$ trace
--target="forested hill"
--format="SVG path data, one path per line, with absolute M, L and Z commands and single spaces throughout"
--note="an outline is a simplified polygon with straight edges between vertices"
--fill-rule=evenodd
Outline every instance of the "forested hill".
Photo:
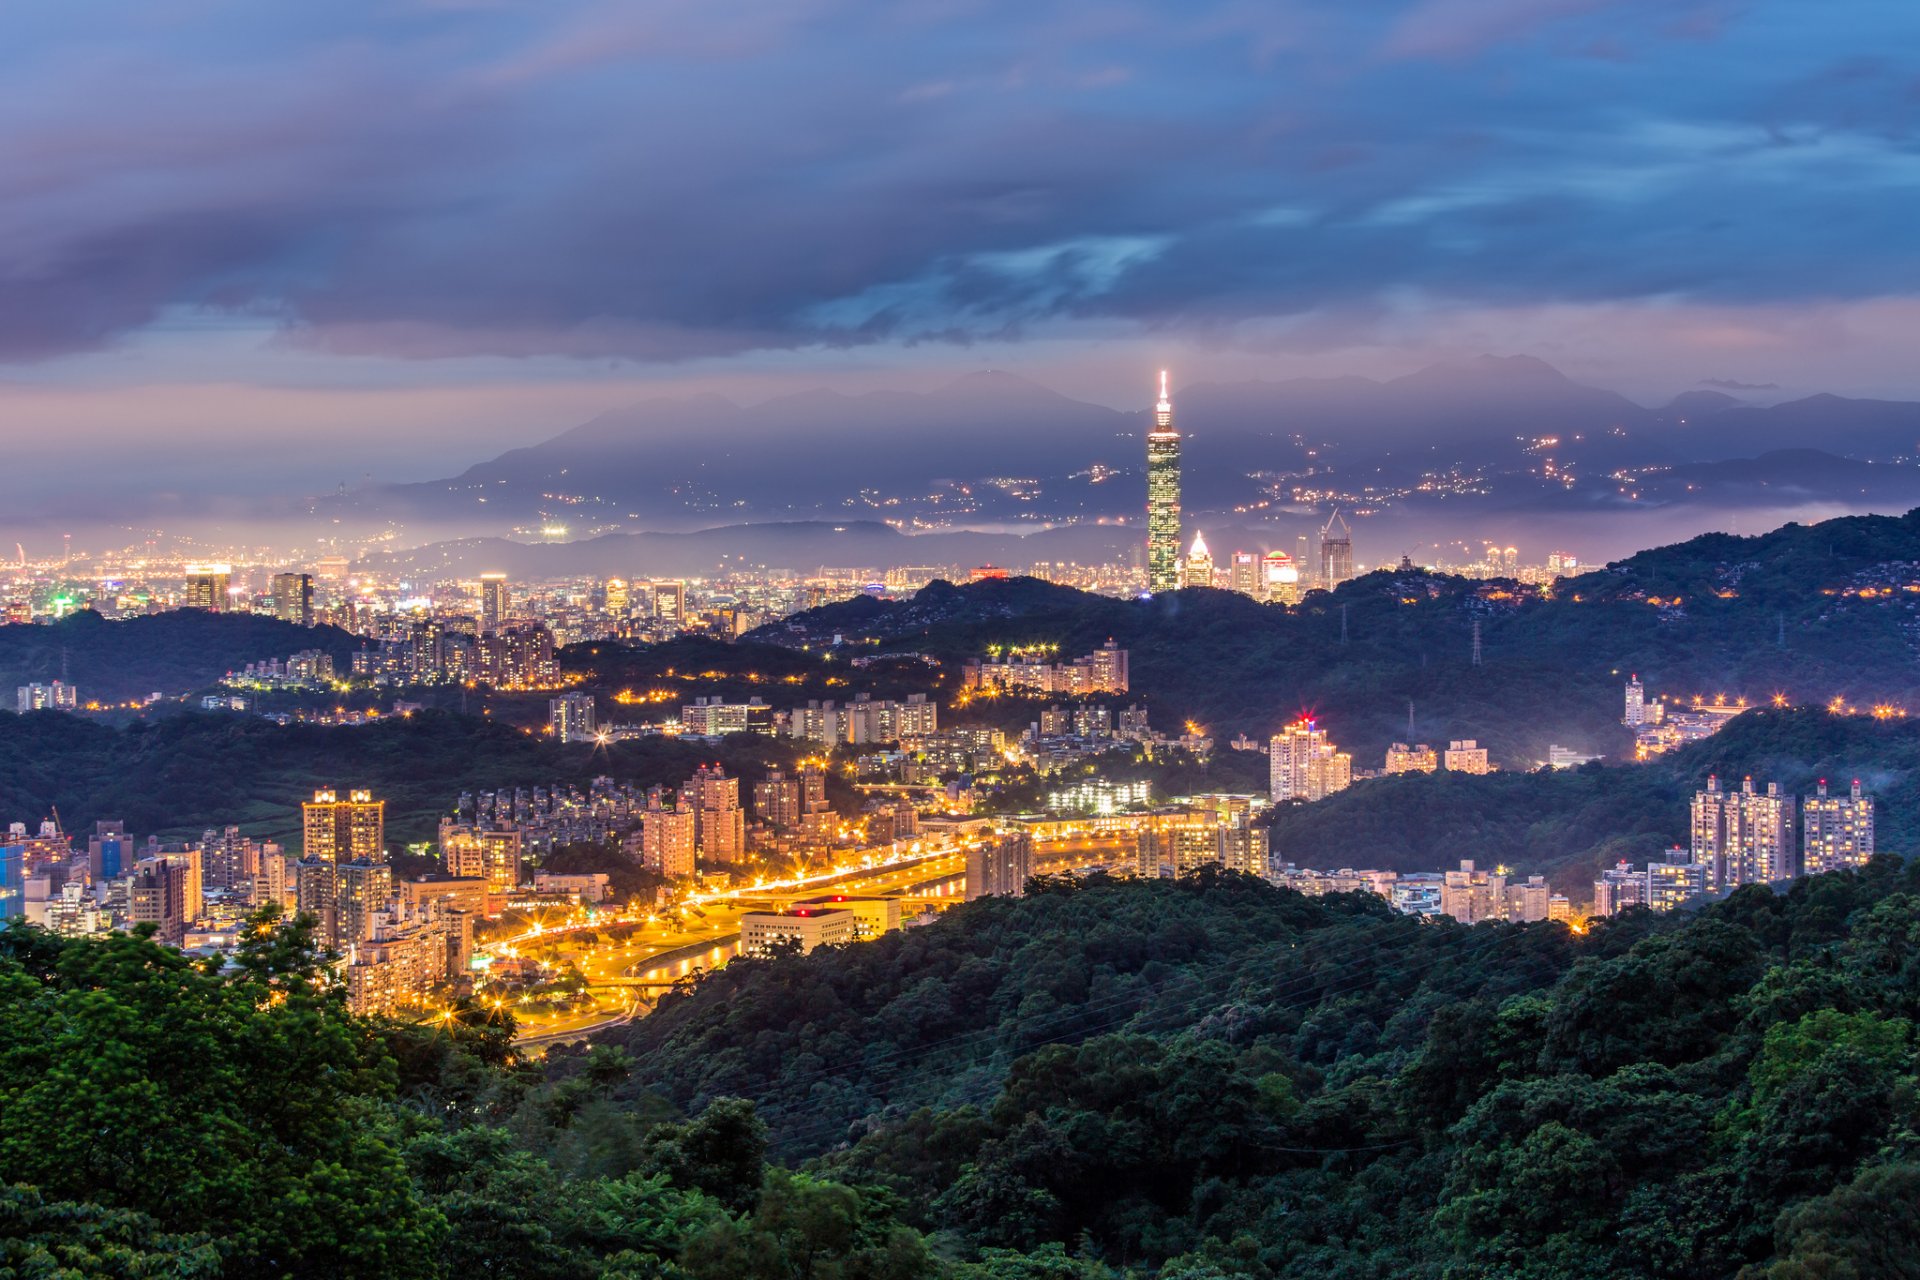
M 1822 708 L 1765 708 L 1743 713 L 1712 738 L 1644 764 L 1474 776 L 1444 772 L 1369 779 L 1316 803 L 1281 807 L 1274 815 L 1271 837 L 1274 859 L 1315 868 L 1365 867 L 1403 871 L 1446 870 L 1465 857 L 1484 867 L 1506 865 L 1523 874 L 1545 874 L 1577 903 L 1588 900 L 1597 872 L 1623 860 L 1644 862 L 1690 840 L 1689 798 L 1715 774 L 1731 789 L 1750 776 L 1760 787 L 1774 781 L 1794 795 L 1810 795 L 1821 778 L 1843 791 L 1857 777 L 1877 796 L 1876 833 L 1881 852 L 1920 855 L 1920 719 L 1832 713 Z
M 1656 917 L 1637 910 L 1577 938 L 1561 926 L 1422 924 L 1363 897 L 1310 900 L 1242 878 L 1041 886 L 1024 899 L 969 903 L 933 926 L 803 958 L 739 962 L 610 1037 L 636 1057 L 625 1105 L 705 1105 L 725 1094 L 755 1099 L 780 1151 L 838 1179 L 890 1189 L 917 1228 L 944 1232 L 955 1250 L 1060 1248 L 1082 1259 L 1045 1272 L 1006 1265 L 1005 1276 L 1115 1277 L 1124 1268 L 1170 1280 L 1463 1276 L 1782 1280 L 1910 1274 L 1920 1235 L 1914 1020 L 1920 1017 L 1920 871 L 1883 858 L 1865 872 L 1802 880 L 1784 897 L 1753 887 L 1698 913 Z
M 329 652 L 344 671 L 360 642 L 349 633 L 331 626 L 303 627 L 261 615 L 182 610 L 112 622 L 86 609 L 50 625 L 0 625 L 0 705 L 11 706 L 11 691 L 21 684 L 53 681 L 65 671 L 84 699 L 111 702 L 142 698 L 153 692 L 175 695 L 213 685 L 224 674 L 250 663 L 312 648 Z
M 1134 688 L 1167 724 L 1197 720 L 1218 736 L 1268 733 L 1301 711 L 1314 711 L 1360 765 L 1375 767 L 1390 741 L 1477 738 L 1508 767 L 1540 761 L 1555 743 L 1588 753 L 1623 752 L 1630 741 L 1618 723 L 1624 679 L 1638 672 L 1653 694 L 1744 696 L 1759 704 L 1780 692 L 1796 702 L 1920 703 L 1920 510 L 1900 517 L 1853 517 L 1746 538 L 1711 535 L 1641 555 L 1561 583 L 1551 596 L 1507 581 L 1479 582 L 1421 572 L 1375 572 L 1288 609 L 1224 592 L 1193 588 L 1144 601 L 1118 601 L 1028 579 L 932 585 L 901 603 L 862 599 L 820 608 L 754 633 L 758 639 L 829 644 L 835 634 L 959 661 L 994 643 L 1056 643 L 1068 658 L 1113 638 L 1130 650 Z M 1474 624 L 1480 624 L 1482 663 L 1472 665 Z

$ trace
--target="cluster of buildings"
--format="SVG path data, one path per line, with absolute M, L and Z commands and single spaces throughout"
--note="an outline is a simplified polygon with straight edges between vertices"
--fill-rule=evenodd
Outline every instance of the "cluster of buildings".
M 351 1007 L 375 1014 L 462 978 L 472 953 L 474 923 L 483 912 L 483 901 L 431 881 L 395 881 L 385 842 L 384 803 L 363 792 L 320 791 L 302 809 L 302 852 L 291 857 L 278 845 L 245 837 L 237 827 L 207 830 L 199 841 L 135 843 L 119 821 L 97 822 L 83 853 L 50 821 L 30 840 L 18 823 L 0 849 L 0 919 L 18 915 L 57 933 L 79 936 L 150 926 L 157 940 L 195 952 L 215 954 L 234 950 L 247 917 L 269 903 L 314 918 L 318 943 L 337 954 Z
M 475 681 L 510 690 L 551 689 L 559 683 L 555 634 L 542 623 L 530 623 L 476 632 L 462 629 L 463 618 L 412 620 L 402 617 L 381 620 L 379 634 L 352 656 L 352 675 L 377 685 L 412 684 L 460 684 Z
M 335 665 L 331 654 L 319 649 L 297 651 L 284 660 L 269 659 L 247 664 L 238 671 L 227 673 L 220 682 L 225 688 L 261 690 L 293 689 L 302 690 L 332 687 L 336 679 Z
M 1384 773 L 1388 775 L 1419 772 L 1432 773 L 1443 767 L 1448 771 L 1476 775 L 1485 775 L 1494 771 L 1488 751 L 1474 739 L 1450 740 L 1443 753 L 1423 743 L 1412 746 L 1402 743 L 1391 743 L 1384 760 Z
M 79 695 L 76 687 L 61 680 L 55 680 L 48 683 L 32 683 L 16 687 L 16 711 L 21 714 L 41 710 L 75 711 L 79 706 Z
M 1773 884 L 1803 876 L 1863 867 L 1875 852 L 1874 800 L 1856 779 L 1845 794 L 1832 794 L 1823 779 L 1811 796 L 1795 797 L 1773 782 L 1760 789 L 1748 778 L 1736 792 L 1723 789 L 1717 776 L 1693 796 L 1690 847 L 1670 849 L 1664 858 L 1636 869 L 1626 862 L 1604 872 L 1594 883 L 1595 915 L 1611 915 L 1636 904 L 1664 911 L 1692 899 L 1750 884 Z
M 1635 734 L 1635 758 L 1642 761 L 1714 735 L 1733 718 L 1749 708 L 1744 698 L 1729 700 L 1722 694 L 1710 701 L 1697 696 L 1688 704 L 1647 698 L 1644 686 L 1637 675 L 1631 675 L 1625 687 L 1622 723 Z
M 1128 653 L 1111 638 L 1091 654 L 1066 662 L 1050 661 L 1054 650 L 1047 646 L 1014 648 L 991 654 L 983 660 L 970 660 L 963 665 L 962 689 L 993 694 L 1057 694 L 1073 696 L 1129 692 Z

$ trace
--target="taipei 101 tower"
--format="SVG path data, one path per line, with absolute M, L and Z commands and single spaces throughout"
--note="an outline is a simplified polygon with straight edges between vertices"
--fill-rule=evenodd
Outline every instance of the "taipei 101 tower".
M 1149 591 L 1156 594 L 1180 587 L 1181 510 L 1180 505 L 1180 435 L 1174 425 L 1166 370 L 1160 371 L 1160 395 L 1155 407 L 1153 426 L 1147 437 L 1147 566 Z

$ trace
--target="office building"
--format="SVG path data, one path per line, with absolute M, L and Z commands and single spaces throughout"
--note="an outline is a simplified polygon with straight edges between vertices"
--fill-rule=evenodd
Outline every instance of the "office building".
M 1213 559 L 1205 541 L 1203 533 L 1197 532 L 1187 557 L 1184 569 L 1183 585 L 1187 587 L 1203 587 L 1210 588 L 1215 585 L 1215 569 Z
M 1025 833 L 987 834 L 966 851 L 966 898 L 970 901 L 989 896 L 1022 896 L 1027 881 L 1032 877 L 1034 863 L 1033 838 Z
M 18 843 L 0 844 L 0 924 L 25 914 L 24 892 L 26 851 L 24 844 Z
M 762 958 L 795 947 L 800 954 L 807 954 L 821 946 L 845 945 L 856 941 L 860 931 L 860 920 L 854 911 L 837 907 L 796 906 L 787 912 L 752 912 L 740 916 L 741 953 Z
M 625 618 L 629 612 L 631 603 L 630 587 L 626 580 L 619 578 L 610 578 L 606 583 L 604 589 L 604 609 L 607 614 L 616 618 Z
M 88 877 L 97 884 L 112 881 L 131 873 L 135 859 L 134 845 L 127 835 L 123 822 L 103 820 L 96 822 L 88 843 Z
M 1318 587 L 1330 591 L 1355 575 L 1350 527 L 1336 509 L 1321 532 L 1320 557 Z
M 1777 784 L 1769 784 L 1764 794 L 1756 791 L 1749 777 L 1737 793 L 1724 792 L 1716 776 L 1709 778 L 1706 788 L 1696 794 L 1691 805 L 1691 860 L 1709 868 L 1711 888 L 1726 890 L 1749 884 L 1763 884 L 1791 878 L 1795 874 L 1793 841 L 1795 804 L 1792 796 L 1782 794 Z
M 593 694 L 581 692 L 567 692 L 549 700 L 549 731 L 556 740 L 563 743 L 595 740 L 595 707 Z
M 491 635 L 501 631 L 511 616 L 509 583 L 505 574 L 496 572 L 480 574 L 480 627 L 483 635 Z
M 1180 498 L 1181 437 L 1174 424 L 1166 370 L 1160 374 L 1160 394 L 1154 410 L 1154 424 L 1147 437 L 1147 551 L 1148 591 L 1155 593 L 1174 590 L 1180 586 L 1181 507 Z
M 1302 593 L 1299 564 L 1284 551 L 1272 550 L 1265 555 L 1262 562 L 1262 589 L 1259 594 L 1262 599 L 1291 605 L 1299 603 Z
M 227 564 L 188 564 L 185 569 L 186 576 L 185 607 L 217 612 L 228 609 L 230 602 L 231 565 Z
M 318 790 L 311 802 L 303 803 L 303 859 L 336 862 L 351 861 L 386 862 L 387 854 L 384 839 L 384 801 L 373 800 L 368 790 L 354 790 L 342 801 L 334 790 Z
M 296 572 L 285 572 L 274 575 L 270 582 L 274 617 L 297 625 L 309 627 L 313 626 L 313 580 L 310 574 Z
M 1448 771 L 1477 775 L 1484 775 L 1492 772 L 1487 749 L 1480 747 L 1476 740 L 1451 740 L 1444 754 L 1444 766 Z
M 1335 749 L 1315 719 L 1302 717 L 1271 739 L 1269 748 L 1271 797 L 1275 803 L 1291 800 L 1316 801 L 1346 788 L 1351 782 L 1351 756 Z
M 1864 866 L 1875 852 L 1874 799 L 1865 793 L 1859 780 L 1854 780 L 1847 796 L 1830 796 L 1826 780 L 1818 782 L 1816 794 L 1804 798 L 1802 804 L 1802 871 L 1808 875 Z
M 684 734 L 715 737 L 744 732 L 772 734 L 775 728 L 774 710 L 755 695 L 746 702 L 728 702 L 717 696 L 696 698 L 692 703 L 683 704 L 680 710 L 681 730 Z
M 1228 571 L 1228 585 L 1230 590 L 1258 599 L 1265 599 L 1261 559 L 1254 553 L 1236 550 L 1231 554 Z
M 653 581 L 650 588 L 654 617 L 661 622 L 678 626 L 684 623 L 686 615 L 685 592 L 685 582 L 676 580 Z

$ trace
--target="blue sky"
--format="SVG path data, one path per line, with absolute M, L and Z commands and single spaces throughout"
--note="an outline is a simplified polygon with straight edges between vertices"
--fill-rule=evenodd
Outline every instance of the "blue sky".
M 805 385 L 918 385 L 991 364 L 1112 404 L 1145 398 L 1140 370 L 1171 362 L 1190 378 L 1403 372 L 1429 360 L 1484 350 L 1538 354 L 1577 376 L 1650 398 L 1711 380 L 1920 397 L 1912 350 L 1920 331 L 1920 6 L 1877 0 L 1371 0 L 1202 3 L 768 0 L 753 4 L 351 0 L 304 6 L 198 0 L 85 4 L 11 6 L 0 24 L 0 402 L 30 455 L 163 438 L 189 453 L 283 436 L 300 476 L 327 451 L 365 450 L 359 469 L 426 475 L 651 393 L 717 389 L 749 397 Z

